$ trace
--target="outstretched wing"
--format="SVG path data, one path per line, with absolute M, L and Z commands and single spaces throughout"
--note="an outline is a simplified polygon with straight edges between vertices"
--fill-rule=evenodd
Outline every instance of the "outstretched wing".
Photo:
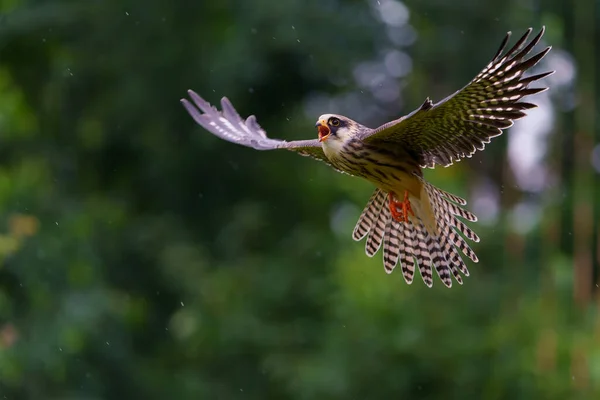
M 421 107 L 410 114 L 397 120 L 389 122 L 365 134 L 362 139 L 368 142 L 389 146 L 399 145 L 418 159 L 421 166 L 433 168 L 435 164 L 446 166 L 465 157 L 469 157 L 477 150 L 483 150 L 485 146 L 492 138 L 501 134 L 502 130 L 512 126 L 513 121 L 526 115 L 524 110 L 535 108 L 537 105 L 521 101 L 522 97 L 544 91 L 548 88 L 529 88 L 529 84 L 553 73 L 553 71 L 523 78 L 523 73 L 538 63 L 549 52 L 551 46 L 526 60 L 524 58 L 540 40 L 544 32 L 544 28 L 521 50 L 532 31 L 531 27 L 506 54 L 502 55 L 510 37 L 509 31 L 492 61 L 465 87 L 435 105 L 428 98 Z
M 188 93 L 194 104 L 186 99 L 181 99 L 181 102 L 188 112 L 197 123 L 218 137 L 227 141 L 260 150 L 287 149 L 298 153 L 304 156 L 308 156 L 330 164 L 322 149 L 321 145 L 318 140 L 285 141 L 268 138 L 265 132 L 257 122 L 253 114 L 245 120 L 241 118 L 229 100 L 225 97 L 221 99 L 222 113 L 213 107 L 192 90 L 188 90 Z

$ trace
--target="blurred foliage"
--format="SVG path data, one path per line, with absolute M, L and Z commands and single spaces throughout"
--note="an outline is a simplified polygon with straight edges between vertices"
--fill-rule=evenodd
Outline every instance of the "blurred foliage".
M 594 1 L 584 0 L 571 13 L 557 0 L 520 2 L 355 0 L 99 1 L 0 1 L 0 315 L 0 399 L 254 399 L 405 398 L 428 399 L 591 399 L 600 397 L 600 330 L 592 272 L 598 262 L 598 243 L 591 240 L 599 222 L 592 219 L 592 179 L 598 175 L 589 162 L 599 94 L 591 85 L 598 62 L 600 10 L 590 13 Z M 406 286 L 400 274 L 385 275 L 379 255 L 370 260 L 350 237 L 352 226 L 372 190 L 368 183 L 334 173 L 322 164 L 283 152 L 257 152 L 218 140 L 195 125 L 177 101 L 191 87 L 213 103 L 226 94 L 243 115 L 255 114 L 272 137 L 291 139 L 315 136 L 312 123 L 319 113 L 344 111 L 372 125 L 411 111 L 428 96 L 439 100 L 464 85 L 486 64 L 506 31 L 520 32 L 547 24 L 546 42 L 571 58 L 580 74 L 575 82 L 552 90 L 554 124 L 544 161 L 557 176 L 543 193 L 530 193 L 517 186 L 507 159 L 507 134 L 497 139 L 472 160 L 426 173 L 435 184 L 476 202 L 477 188 L 487 181 L 496 189 L 500 213 L 474 226 L 483 241 L 475 246 L 481 260 L 463 286 L 426 288 L 420 281 Z M 377 86 L 365 84 L 358 71 L 373 71 L 395 49 L 406 68 Z M 520 200 L 532 200 L 542 211 L 530 230 L 518 232 L 510 221 Z M 561 203 L 566 183 L 560 161 L 569 156 L 582 161 L 573 166 L 574 202 Z M 562 152 L 562 138 L 573 137 L 575 155 Z M 574 243 L 573 252 L 560 246 L 559 236 Z M 564 224 L 564 208 L 575 224 Z M 396 85 L 399 92 L 377 92 Z

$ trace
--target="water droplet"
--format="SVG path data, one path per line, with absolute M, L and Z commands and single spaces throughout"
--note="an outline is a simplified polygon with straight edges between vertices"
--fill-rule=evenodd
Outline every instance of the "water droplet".
M 184 304 L 183 301 L 182 303 L 181 301 L 180 303 L 183 308 Z

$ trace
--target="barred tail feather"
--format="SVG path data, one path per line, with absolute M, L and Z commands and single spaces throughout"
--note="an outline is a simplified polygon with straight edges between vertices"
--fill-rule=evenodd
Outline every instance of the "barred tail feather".
M 403 246 L 400 247 L 404 250 L 400 254 L 400 262 L 402 265 L 402 269 L 403 275 L 406 281 L 412 282 L 414 275 L 416 264 L 414 258 L 415 253 L 414 250 L 413 230 L 411 224 L 403 222 L 401 225 L 403 228 Z
M 369 232 L 375 221 L 378 217 L 384 202 L 387 194 L 383 191 L 379 189 L 376 189 L 362 212 L 354 229 L 352 237 L 355 241 L 359 241 L 365 237 Z
M 430 235 L 428 245 L 432 255 L 432 259 L 436 270 L 443 282 L 447 287 L 451 287 L 452 283 L 451 279 L 449 279 L 449 271 L 450 271 L 458 283 L 462 285 L 462 278 L 452 263 L 447 258 L 447 251 L 441 249 L 446 248 L 443 241 L 437 240 Z
M 384 269 L 389 275 L 397 265 L 400 257 L 403 235 L 399 222 L 398 222 L 392 218 L 389 218 L 386 225 L 384 236 L 384 258 L 383 256 L 384 264 Z
M 365 250 L 367 255 L 370 257 L 374 256 L 380 248 L 383 240 L 386 225 L 389 219 L 391 219 L 391 213 L 389 207 L 389 200 L 386 195 L 381 208 L 376 212 L 374 221 L 369 231 L 367 238 Z
M 456 218 L 456 216 L 472 215 L 477 220 L 475 216 L 463 209 L 450 203 L 447 199 L 445 193 L 427 182 L 422 181 L 434 206 L 439 232 L 438 238 L 439 243 L 455 279 L 461 283 L 457 278 L 459 270 L 464 276 L 469 276 L 469 272 L 463 260 L 456 250 L 460 249 L 463 254 L 468 257 L 474 262 L 479 262 L 478 258 L 475 253 L 458 233 L 459 232 L 469 239 L 475 242 L 479 242 L 479 237 L 469 228 L 466 225 Z
M 444 197 L 445 197 L 454 202 L 463 206 L 467 204 L 466 200 L 460 197 L 445 191 L 436 188 L 439 193 Z M 474 217 L 476 222 L 476 216 L 472 216 Z
M 413 253 L 415 256 L 421 276 L 425 284 L 430 288 L 433 284 L 433 275 L 432 268 L 433 264 L 429 248 L 430 236 L 422 223 L 418 225 L 411 225 L 412 229 L 412 235 L 416 240 L 413 239 L 414 248 L 413 249 Z M 448 277 L 449 279 L 449 272 Z
M 392 218 L 387 193 L 379 188 L 374 192 L 360 216 L 353 233 L 353 240 L 360 240 L 367 236 L 365 250 L 367 255 L 372 258 L 383 246 L 383 262 L 385 271 L 389 274 L 399 265 L 404 279 L 408 284 L 412 284 L 417 267 L 425 284 L 430 288 L 433 284 L 433 268 L 445 286 L 452 287 L 452 276 L 459 284 L 463 283 L 462 275 L 469 277 L 469 272 L 458 250 L 474 262 L 478 262 L 477 256 L 460 234 L 473 241 L 478 242 L 480 238 L 458 218 L 462 218 L 469 221 L 477 221 L 476 216 L 456 204 L 467 205 L 464 199 L 441 190 L 426 182 L 422 181 L 433 210 L 437 227 L 437 234 L 432 234 L 419 219 L 414 219 L 410 222 L 399 222 Z

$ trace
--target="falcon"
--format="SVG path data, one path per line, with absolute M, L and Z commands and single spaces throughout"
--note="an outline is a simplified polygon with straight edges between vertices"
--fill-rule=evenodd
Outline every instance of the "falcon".
M 218 111 L 192 90 L 187 91 L 191 100 L 181 99 L 182 104 L 196 123 L 222 139 L 258 150 L 286 149 L 322 161 L 340 172 L 366 179 L 376 186 L 351 235 L 356 242 L 366 237 L 366 254 L 372 258 L 383 245 L 383 261 L 385 272 L 390 273 L 399 265 L 406 283 L 412 284 L 417 268 L 427 287 L 433 286 L 433 268 L 447 288 L 451 287 L 454 279 L 461 285 L 469 272 L 460 253 L 476 263 L 479 259 L 464 238 L 479 243 L 479 238 L 462 220 L 477 222 L 476 216 L 462 207 L 468 204 L 464 199 L 435 187 L 424 179 L 422 170 L 440 165 L 446 167 L 483 149 L 486 143 L 513 125 L 513 121 L 526 115 L 525 111 L 538 106 L 522 101 L 523 97 L 541 92 L 548 88 L 531 88 L 530 84 L 550 75 L 552 71 L 524 77 L 524 73 L 535 65 L 550 51 L 551 46 L 526 59 L 545 32 L 543 26 L 539 33 L 528 42 L 531 28 L 505 53 L 511 32 L 507 33 L 498 50 L 486 67 L 466 86 L 436 104 L 427 98 L 419 108 L 407 115 L 372 129 L 342 115 L 322 114 L 316 122 L 317 138 L 308 140 L 286 141 L 269 138 L 258 123 L 254 114 L 243 120 L 226 97 L 221 100 L 222 111 Z

